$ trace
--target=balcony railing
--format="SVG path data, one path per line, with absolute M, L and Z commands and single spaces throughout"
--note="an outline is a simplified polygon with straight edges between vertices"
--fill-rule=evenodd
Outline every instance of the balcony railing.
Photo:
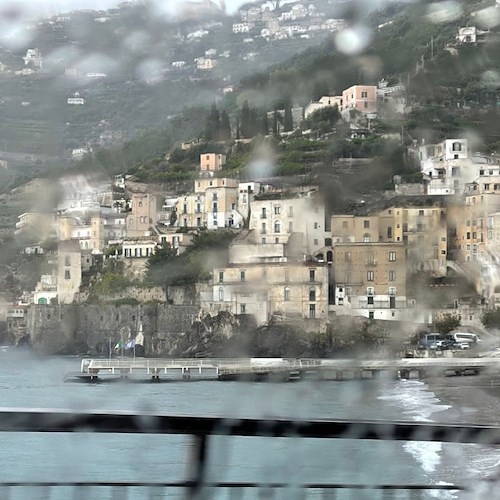
M 194 442 L 190 464 L 190 477 L 186 480 L 165 482 L 115 481 L 78 481 L 71 478 L 67 481 L 10 481 L 0 482 L 1 498 L 9 498 L 10 494 L 21 488 L 36 488 L 45 499 L 60 498 L 59 493 L 65 493 L 64 498 L 100 498 L 99 491 L 112 492 L 112 498 L 130 498 L 127 492 L 143 489 L 145 494 L 161 493 L 161 498 L 166 498 L 170 489 L 183 489 L 187 499 L 210 498 L 208 494 L 214 489 L 226 489 L 237 498 L 242 498 L 242 490 L 251 490 L 269 495 L 274 490 L 285 489 L 291 486 L 285 482 L 230 482 L 206 481 L 210 438 L 216 436 L 317 439 L 347 439 L 460 443 L 471 443 L 496 446 L 500 444 L 500 426 L 376 421 L 259 419 L 241 419 L 214 417 L 174 416 L 155 414 L 73 412 L 69 411 L 19 410 L 2 409 L 0 413 L 0 432 L 35 433 L 72 433 L 77 432 L 119 434 L 191 435 Z M 326 494 L 332 495 L 337 490 L 351 490 L 354 496 L 358 490 L 372 491 L 372 498 L 382 498 L 383 492 L 406 492 L 405 498 L 423 498 L 428 491 L 457 491 L 471 489 L 471 483 L 467 486 L 446 483 L 434 484 L 409 483 L 393 484 L 364 484 L 344 482 L 305 482 L 294 486 L 294 490 L 321 490 Z M 494 480 L 483 480 L 481 487 L 490 483 Z

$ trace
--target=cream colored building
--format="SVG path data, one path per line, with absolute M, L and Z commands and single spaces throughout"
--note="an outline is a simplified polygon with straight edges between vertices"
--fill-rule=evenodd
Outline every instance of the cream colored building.
M 179 233 L 173 230 L 160 234 L 159 238 L 159 244 L 167 244 L 173 249 L 177 251 L 177 255 L 184 253 L 189 246 L 191 245 L 194 238 L 194 234 L 190 233 Z
M 179 198 L 177 204 L 177 211 L 178 217 L 176 225 L 179 227 L 192 228 L 206 227 L 210 230 L 227 227 L 241 227 L 243 223 L 243 217 L 238 211 L 237 207 L 238 201 L 238 180 L 227 178 L 210 178 L 199 178 L 194 181 L 194 193 L 185 195 Z
M 272 318 L 284 321 L 293 320 L 307 320 L 307 325 L 312 329 L 318 329 L 325 325 L 328 319 L 328 268 L 315 261 L 305 261 L 301 258 L 297 259 L 287 244 L 279 243 L 262 244 L 257 240 L 255 230 L 244 230 L 231 244 L 229 250 L 229 266 L 213 269 L 212 295 L 204 307 L 212 313 L 224 310 L 237 314 L 252 314 L 258 324 L 264 324 Z
M 58 264 L 57 287 L 57 293 L 59 304 L 71 304 L 79 290 L 81 282 L 82 267 L 81 256 L 81 250 L 78 241 L 60 241 L 58 248 Z
M 251 205 L 249 228 L 255 231 L 257 241 L 262 244 L 275 243 L 287 244 L 293 233 L 297 252 L 311 256 L 325 245 L 325 236 L 330 236 L 325 233 L 325 209 L 323 201 L 317 191 L 309 191 L 304 193 L 270 192 L 256 196 Z
M 304 111 L 304 117 L 306 118 L 319 109 L 322 109 L 328 107 L 332 107 L 337 106 L 340 113 L 343 108 L 343 103 L 342 96 L 323 96 L 317 101 L 313 101 L 309 103 L 306 107 Z
M 123 242 L 123 258 L 149 258 L 154 254 L 157 244 L 156 242 L 150 239 L 146 238 L 140 238 L 136 239 L 128 239 Z
M 133 193 L 131 196 L 131 212 L 127 217 L 127 237 L 133 237 L 150 236 L 151 232 L 151 227 L 155 225 L 163 204 L 163 199 L 159 196 L 147 193 Z
M 334 248 L 334 262 L 333 266 L 335 297 L 335 304 L 331 309 L 340 314 L 350 314 L 362 316 L 372 319 L 397 320 L 405 318 L 406 300 L 406 251 L 403 243 L 335 243 Z

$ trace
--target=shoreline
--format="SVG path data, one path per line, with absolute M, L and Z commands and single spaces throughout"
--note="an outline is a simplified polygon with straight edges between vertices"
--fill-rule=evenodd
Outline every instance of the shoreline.
M 446 415 L 446 421 L 467 424 L 484 425 L 489 424 L 500 425 L 500 413 L 498 409 L 500 401 L 500 375 L 474 375 L 458 377 L 430 377 L 422 380 L 441 402 L 452 407 L 441 412 Z M 438 413 L 435 417 L 439 417 Z

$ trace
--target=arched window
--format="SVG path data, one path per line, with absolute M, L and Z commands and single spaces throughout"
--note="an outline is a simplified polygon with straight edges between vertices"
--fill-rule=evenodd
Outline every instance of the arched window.
M 286 301 L 290 301 L 290 289 L 289 287 L 285 287 L 284 290 L 284 300 Z
M 333 253 L 332 251 L 328 251 L 327 254 L 327 262 L 329 263 L 333 262 Z
M 363 236 L 363 242 L 370 242 L 370 234 L 366 233 Z
M 224 290 L 221 286 L 219 289 L 219 301 L 224 301 Z
M 274 232 L 276 233 L 280 233 L 281 231 L 281 225 L 280 221 L 275 221 L 274 224 Z

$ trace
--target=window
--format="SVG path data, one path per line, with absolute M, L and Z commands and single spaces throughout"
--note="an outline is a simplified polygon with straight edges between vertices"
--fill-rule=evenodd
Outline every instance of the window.
M 288 216 L 291 217 L 293 217 L 294 212 L 293 211 L 293 206 L 289 206 L 288 212 Z
M 419 216 L 424 216 L 424 212 L 425 214 L 424 210 L 419 210 Z
M 222 283 L 224 280 L 224 273 L 225 272 L 221 271 L 219 273 L 219 283 Z
M 470 231 L 469 233 L 468 231 L 466 234 L 466 239 L 470 239 L 471 235 Z
M 266 224 L 264 221 L 261 225 L 261 232 L 262 234 L 266 234 Z
M 462 144 L 459 142 L 454 142 L 452 145 L 452 151 L 462 151 Z
M 240 281 L 243 282 L 246 280 L 246 274 L 245 270 L 241 270 L 240 273 Z
M 367 98 L 368 96 L 368 92 L 366 91 L 362 91 L 361 93 L 361 97 L 363 98 Z
M 309 307 L 309 318 L 314 319 L 316 316 L 316 305 L 314 304 L 310 304 Z
M 366 110 L 368 107 L 368 103 L 366 102 L 364 102 L 363 105 Z
M 315 274 L 315 269 L 310 269 L 309 272 L 309 281 L 314 282 L 316 277 Z
M 64 277 L 65 280 L 69 280 L 71 279 L 70 270 L 65 270 Z
M 262 219 L 266 219 L 267 217 L 266 209 L 264 206 L 261 210 L 261 217 Z
M 317 246 L 319 245 L 319 241 L 318 239 L 314 239 L 313 243 L 316 247 Z
M 280 210 L 282 208 L 279 206 L 275 206 L 274 209 L 274 213 L 275 215 L 279 215 L 280 214 Z
M 370 234 L 366 233 L 363 236 L 363 242 L 370 242 Z
M 281 225 L 279 221 L 276 221 L 274 224 L 274 232 L 276 233 L 280 233 L 281 231 Z
M 389 287 L 389 295 L 394 296 L 396 295 L 396 288 L 394 287 Z
M 288 226 L 288 232 L 291 233 L 293 232 L 293 221 L 289 221 Z
M 374 294 L 374 287 L 367 287 L 367 295 L 369 296 L 373 296 Z
M 286 301 L 290 301 L 290 289 L 289 287 L 285 287 L 284 290 L 284 300 Z
M 374 265 L 375 263 L 375 258 L 374 254 L 369 254 L 367 258 L 367 264 L 370 265 Z
M 488 191 L 490 187 L 490 184 L 484 184 L 484 190 Z
M 396 260 L 396 252 L 391 251 L 393 252 L 389 252 L 389 256 L 388 257 L 390 262 L 395 262 Z
M 246 304 L 240 304 L 240 314 L 246 314 Z
M 316 301 L 316 290 L 313 288 L 312 287 L 309 291 L 309 301 L 313 302 Z
M 366 228 L 370 228 L 370 221 L 368 220 L 364 220 L 364 226 L 365 230 Z
M 314 224 L 314 229 L 318 229 L 318 224 L 316 221 Z
M 392 282 L 395 281 L 396 281 L 396 271 L 389 271 L 388 276 L 388 280 Z
M 367 271 L 367 281 L 373 281 L 374 279 L 374 271 Z
M 387 237 L 388 239 L 392 239 L 392 227 L 390 226 L 388 227 L 387 228 Z
M 219 301 L 224 301 L 224 289 L 221 287 L 220 287 L 218 292 L 219 294 Z
M 344 257 L 345 262 L 351 262 L 352 256 L 351 252 L 345 252 Z
M 68 266 L 70 266 L 71 265 L 70 260 L 70 256 L 65 256 L 65 264 L 63 265 Z

